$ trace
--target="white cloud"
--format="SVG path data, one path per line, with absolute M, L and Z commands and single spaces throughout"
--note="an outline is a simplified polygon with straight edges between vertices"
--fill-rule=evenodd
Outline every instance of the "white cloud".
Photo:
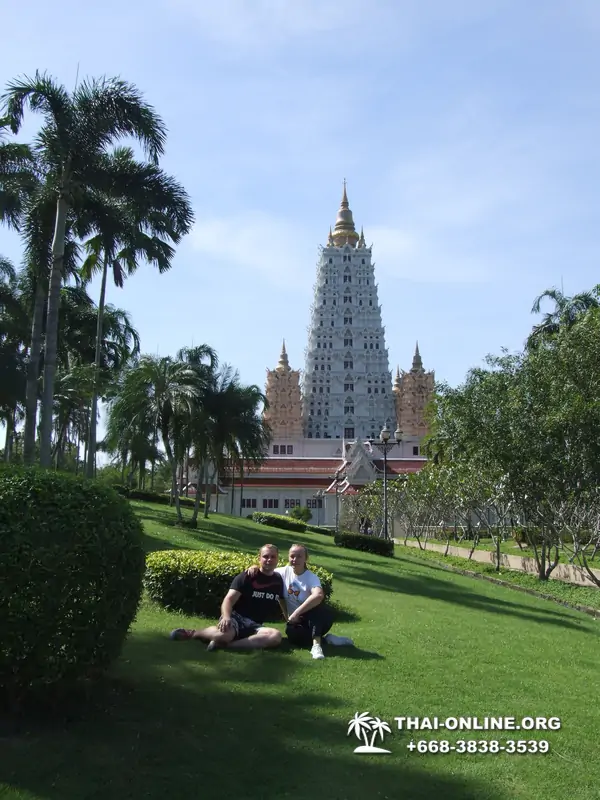
M 371 0 L 234 0 L 163 0 L 170 10 L 187 14 L 198 22 L 201 35 L 208 39 L 244 50 L 259 48 L 266 45 L 274 47 L 326 33 L 332 33 L 326 49 L 349 48 L 361 50 L 368 46 L 392 42 L 395 48 L 410 47 L 434 30 L 459 27 L 464 24 L 491 17 L 508 5 L 514 5 L 514 0 L 455 0 L 451 3 L 445 0 Z
M 379 282 L 382 278 L 388 287 L 396 280 L 418 283 L 440 284 L 453 283 L 479 283 L 488 280 L 492 272 L 490 263 L 482 262 L 480 258 L 476 258 L 466 249 L 458 247 L 450 248 L 446 247 L 443 239 L 432 230 L 406 229 L 376 226 L 368 228 L 365 235 L 369 243 L 373 243 L 373 258 L 376 276 Z
M 364 18 L 369 6 L 367 0 L 345 0 L 342 4 L 337 0 L 301 0 L 297 3 L 285 0 L 190 0 L 168 0 L 170 7 L 187 13 L 199 23 L 202 34 L 213 40 L 245 47 L 267 42 L 281 42 L 334 30 L 339 32 Z
M 200 219 L 191 236 L 191 243 L 194 250 L 202 253 L 215 263 L 220 265 L 220 276 L 234 280 L 250 280 L 255 283 L 261 279 L 280 288 L 307 289 L 314 279 L 317 259 L 316 244 L 311 246 L 310 237 L 305 230 L 299 230 L 297 223 L 261 212 L 251 211 L 246 213 L 229 216 Z

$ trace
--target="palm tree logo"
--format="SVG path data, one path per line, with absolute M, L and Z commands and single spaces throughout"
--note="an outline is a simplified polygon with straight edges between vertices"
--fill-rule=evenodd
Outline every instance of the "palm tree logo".
M 357 747 L 354 751 L 356 753 L 390 753 L 390 751 L 373 745 L 378 733 L 382 742 L 384 737 L 384 732 L 391 733 L 391 730 L 388 724 L 377 717 L 372 718 L 368 712 L 364 712 L 360 714 L 357 712 L 349 723 L 348 734 L 355 733 L 358 739 L 364 739 L 365 744 Z M 372 734 L 370 744 L 368 738 L 368 734 Z

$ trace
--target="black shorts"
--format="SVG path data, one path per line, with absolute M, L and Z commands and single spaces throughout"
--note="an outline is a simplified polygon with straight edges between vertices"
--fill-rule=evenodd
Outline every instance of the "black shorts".
M 234 630 L 234 640 L 247 638 L 255 633 L 263 625 L 249 618 L 245 617 L 234 611 L 231 613 L 231 623 Z

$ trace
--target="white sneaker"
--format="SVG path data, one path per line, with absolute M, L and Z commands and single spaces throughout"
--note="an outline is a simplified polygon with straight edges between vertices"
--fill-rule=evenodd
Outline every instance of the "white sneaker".
M 313 659 L 324 659 L 325 657 L 321 645 L 315 643 L 312 647 L 311 651 L 310 651 Z
M 352 639 L 348 637 L 341 636 L 337 636 L 333 634 L 327 634 L 324 638 L 325 642 L 330 645 L 337 646 L 352 646 L 354 643 Z

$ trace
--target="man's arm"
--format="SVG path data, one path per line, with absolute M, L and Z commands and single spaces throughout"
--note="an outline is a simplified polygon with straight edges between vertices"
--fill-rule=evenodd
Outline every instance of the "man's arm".
M 288 621 L 293 623 L 295 619 L 321 603 L 324 598 L 324 590 L 320 587 L 313 587 L 309 596 L 290 616 Z
M 221 604 L 221 614 L 222 618 L 218 625 L 219 629 L 223 632 L 229 629 L 231 622 L 231 616 L 234 606 L 241 594 L 238 590 L 230 589 Z

